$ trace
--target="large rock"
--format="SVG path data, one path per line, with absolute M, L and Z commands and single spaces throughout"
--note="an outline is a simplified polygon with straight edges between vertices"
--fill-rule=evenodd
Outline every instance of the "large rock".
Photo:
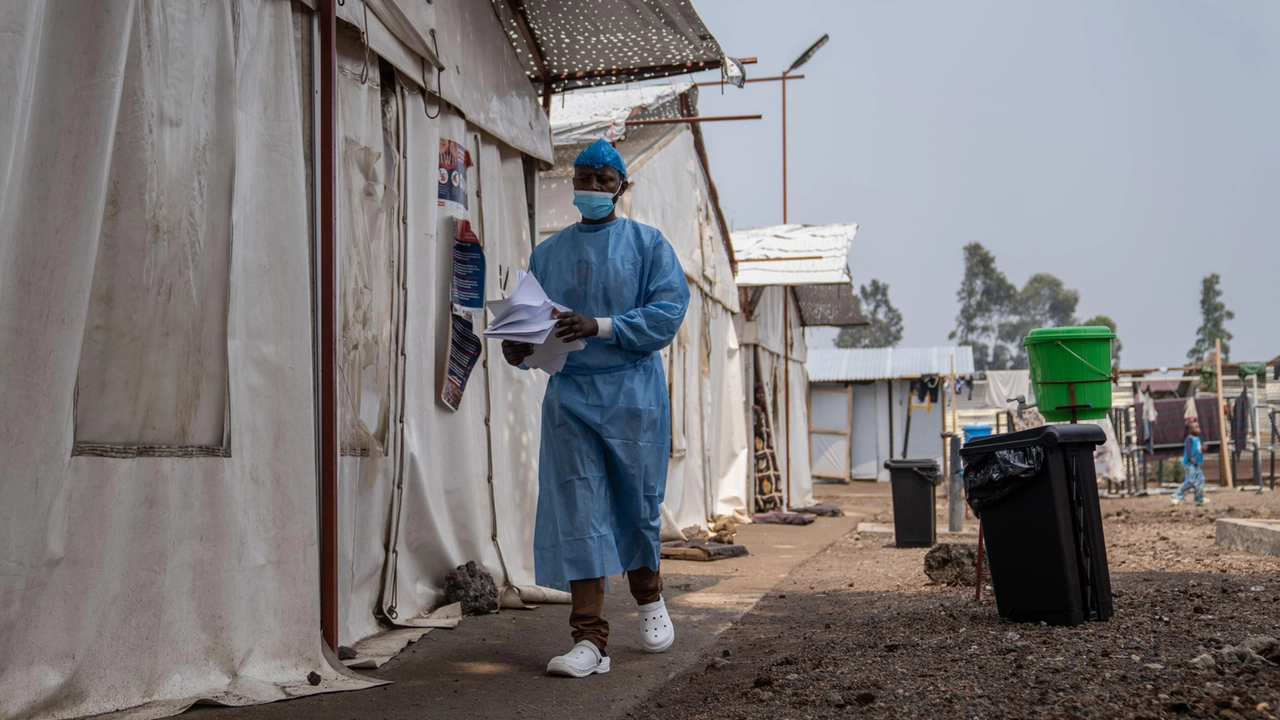
M 499 608 L 498 589 L 491 574 L 479 569 L 474 561 L 468 561 L 465 565 L 459 566 L 447 575 L 445 581 L 445 597 L 447 603 L 461 602 L 463 615 L 476 615 L 497 612 Z
M 953 544 L 939 544 L 930 549 L 924 560 L 924 572 L 931 580 L 938 584 L 956 586 L 974 586 L 976 571 L 977 544 L 955 543 Z M 989 571 L 984 563 L 983 574 L 985 580 L 989 581 Z
M 1280 520 L 1272 519 L 1255 519 L 1221 518 L 1215 522 L 1215 544 L 1219 546 L 1243 550 L 1247 552 L 1280 556 Z

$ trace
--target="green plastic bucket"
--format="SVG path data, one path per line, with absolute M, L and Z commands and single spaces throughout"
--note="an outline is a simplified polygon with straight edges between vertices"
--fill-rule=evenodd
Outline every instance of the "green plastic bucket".
M 1031 379 L 1035 389 L 1037 408 L 1049 422 L 1103 419 L 1112 405 L 1111 343 L 1116 333 L 1104 326 L 1041 328 L 1032 330 L 1021 343 L 1027 349 Z

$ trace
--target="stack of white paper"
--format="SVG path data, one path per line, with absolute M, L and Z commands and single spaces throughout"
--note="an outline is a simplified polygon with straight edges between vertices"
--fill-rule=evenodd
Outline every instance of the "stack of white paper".
M 523 362 L 528 367 L 542 369 L 553 376 L 563 368 L 568 352 L 583 349 L 586 343 L 581 340 L 566 343 L 553 335 L 556 321 L 552 314 L 553 309 L 567 313 L 569 309 L 552 302 L 535 278 L 525 271 L 518 271 L 516 285 L 509 298 L 488 302 L 487 307 L 493 314 L 494 318 L 483 332 L 484 337 L 534 344 L 536 351 Z

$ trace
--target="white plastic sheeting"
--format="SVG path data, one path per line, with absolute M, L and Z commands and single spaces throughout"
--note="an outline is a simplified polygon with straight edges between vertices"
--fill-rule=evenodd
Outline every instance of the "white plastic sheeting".
M 0 93 L 10 100 L 0 112 L 0 403 L 0 446 L 7 449 L 0 487 L 0 717 L 67 718 L 138 707 L 137 718 L 169 715 L 203 697 L 228 705 L 270 701 L 307 693 L 367 686 L 338 672 L 324 659 L 319 629 L 316 505 L 306 170 L 298 78 L 304 70 L 296 51 L 288 1 L 241 0 L 235 22 L 227 5 L 124 0 L 77 4 L 33 0 L 0 4 L 5 40 L 0 56 Z M 218 242 L 196 247 L 170 234 L 144 246 L 120 242 L 103 221 L 119 209 L 111 183 L 125 165 L 156 157 L 156 146 L 121 144 L 140 109 L 152 112 L 158 127 L 186 121 L 217 128 L 215 145 L 232 155 L 230 203 L 207 202 L 204 222 L 230 226 L 225 326 L 230 457 L 73 457 L 74 395 L 89 318 L 116 325 L 121 319 L 94 306 L 106 300 L 91 289 L 141 265 L 152 303 L 165 303 L 167 290 L 189 293 L 185 262 L 126 263 L 123 256 L 148 251 L 217 252 Z M 176 178 L 191 177 L 206 156 L 184 138 L 163 161 Z M 186 82 L 183 69 L 196 59 L 216 65 L 214 86 Z M 210 118 L 189 94 L 202 87 L 218 93 L 212 101 L 233 112 Z M 204 352 L 203 344 L 181 336 L 169 352 Z M 165 90 L 125 99 L 125 87 Z M 165 33 L 199 27 L 176 42 Z M 324 678 L 317 688 L 305 681 L 312 670 Z M 182 137 L 170 127 L 155 139 Z M 121 399 L 132 411 L 141 396 Z
M 614 142 L 625 140 L 627 133 L 626 120 L 646 109 L 671 103 L 694 86 L 690 81 L 665 85 L 651 85 L 614 89 L 566 93 L 553 102 L 551 120 L 552 141 L 556 145 L 589 143 L 601 138 Z
M 741 287 L 788 285 L 848 284 L 851 280 L 848 265 L 852 243 L 857 230 L 857 224 L 842 224 L 819 226 L 789 224 L 774 227 L 735 231 L 732 236 L 735 254 L 739 264 L 738 283 Z
M 774 286 L 759 289 L 760 294 L 752 316 L 757 328 L 758 344 L 763 348 L 776 355 L 788 354 L 792 359 L 804 363 L 808 358 L 808 350 L 797 305 L 793 298 L 789 302 L 784 298 L 789 288 Z M 785 350 L 787 333 L 790 333 L 790 347 Z M 790 317 L 789 321 L 783 320 L 787 313 Z

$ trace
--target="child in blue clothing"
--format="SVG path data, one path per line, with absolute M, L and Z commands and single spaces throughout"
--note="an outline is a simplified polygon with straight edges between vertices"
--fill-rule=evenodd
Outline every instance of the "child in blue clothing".
M 1182 457 L 1182 462 L 1185 478 L 1182 484 L 1172 497 L 1172 502 L 1175 506 L 1180 503 L 1189 490 L 1194 492 L 1194 499 L 1197 506 L 1208 502 L 1204 495 L 1204 480 L 1203 465 L 1204 459 L 1198 419 L 1192 418 L 1187 421 L 1187 436 L 1184 443 L 1184 453 Z

